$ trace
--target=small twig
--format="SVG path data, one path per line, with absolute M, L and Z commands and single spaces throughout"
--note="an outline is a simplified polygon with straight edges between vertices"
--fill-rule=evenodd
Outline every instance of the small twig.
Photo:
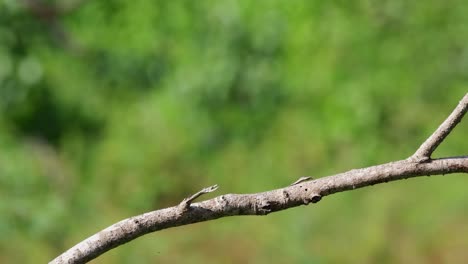
M 313 178 L 309 176 L 304 176 L 302 177 L 301 177 L 297 180 L 288 186 L 298 185 L 297 184 L 308 181 L 312 180 Z
M 462 119 L 468 108 L 468 92 L 449 116 L 438 128 L 419 148 L 409 159 L 410 161 L 417 162 L 426 162 L 431 159 L 431 155 L 435 150 L 443 141 L 449 134 L 453 129 Z
M 218 189 L 219 186 L 218 185 L 215 185 L 211 186 L 204 188 L 198 192 L 184 199 L 183 200 L 179 205 L 179 209 L 180 208 L 182 212 L 188 210 L 192 202 L 199 197 L 203 195 L 214 191 Z

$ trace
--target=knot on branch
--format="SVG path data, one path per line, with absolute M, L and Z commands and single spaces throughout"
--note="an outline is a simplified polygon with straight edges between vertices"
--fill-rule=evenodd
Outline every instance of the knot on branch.
M 322 197 L 320 194 L 314 193 L 310 196 L 308 196 L 303 199 L 303 201 L 304 205 L 308 205 L 310 203 L 316 203 L 320 201 Z
M 228 199 L 224 196 L 226 195 L 222 195 L 216 198 L 216 202 L 223 207 L 227 207 L 229 204 Z
M 314 194 L 311 199 L 312 204 L 313 203 L 316 203 L 320 201 L 322 198 L 322 196 L 318 194 Z
M 258 201 L 257 201 L 254 206 L 254 208 L 255 214 L 260 215 L 266 215 L 272 212 L 272 204 L 270 201 L 264 200 L 263 199 Z
M 286 204 L 287 203 L 290 201 L 290 197 L 289 193 L 285 190 L 283 190 L 282 193 L 283 198 Z

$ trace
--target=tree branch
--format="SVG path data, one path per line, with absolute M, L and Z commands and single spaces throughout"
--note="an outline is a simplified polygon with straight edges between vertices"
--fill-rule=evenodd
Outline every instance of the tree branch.
M 431 155 L 440 144 L 446 138 L 456 125 L 460 122 L 467 111 L 468 107 L 468 92 L 462 99 L 457 106 L 449 116 L 438 128 L 419 148 L 409 159 L 413 161 L 423 162 L 431 159 Z
M 322 197 L 335 193 L 364 187 L 376 184 L 414 177 L 455 173 L 468 173 L 468 156 L 453 157 L 437 159 L 431 159 L 430 155 L 460 121 L 467 110 L 468 100 L 468 94 L 466 94 L 454 111 L 440 126 L 421 146 L 414 155 L 407 159 L 350 171 L 326 177 L 313 180 L 306 177 L 301 178 L 288 187 L 255 194 L 228 194 L 219 196 L 212 199 L 192 204 L 191 202 L 201 195 L 216 190 L 217 185 L 206 188 L 184 200 L 177 206 L 154 211 L 126 219 L 114 224 L 79 243 L 49 263 L 84 263 L 93 259 L 109 250 L 145 234 L 168 228 L 237 215 L 266 215 L 273 212 L 320 201 Z

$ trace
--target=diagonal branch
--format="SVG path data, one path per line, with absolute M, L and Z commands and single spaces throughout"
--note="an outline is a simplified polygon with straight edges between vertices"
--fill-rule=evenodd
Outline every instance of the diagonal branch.
M 449 116 L 438 128 L 419 148 L 409 159 L 418 162 L 423 162 L 431 159 L 431 155 L 440 144 L 449 134 L 453 129 L 462 119 L 464 115 L 468 109 L 468 92 L 462 99 L 457 106 Z
M 248 194 L 228 194 L 219 196 L 212 199 L 192 204 L 191 202 L 201 195 L 216 190 L 217 185 L 206 188 L 182 201 L 179 205 L 146 213 L 123 220 L 95 234 L 74 246 L 49 263 L 84 263 L 93 259 L 109 250 L 146 234 L 164 229 L 236 215 L 264 215 L 294 207 L 320 201 L 322 197 L 335 193 L 387 182 L 421 176 L 450 174 L 455 173 L 468 173 L 468 156 L 430 159 L 430 155 L 462 118 L 467 109 L 468 93 L 453 112 L 410 159 L 396 161 L 384 164 L 350 171 L 313 180 L 306 177 L 301 178 L 290 186 L 283 188 L 260 193 Z

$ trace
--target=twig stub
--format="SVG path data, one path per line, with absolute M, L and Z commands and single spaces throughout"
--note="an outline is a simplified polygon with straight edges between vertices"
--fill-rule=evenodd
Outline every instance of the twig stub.
M 215 185 L 211 186 L 204 188 L 198 192 L 187 198 L 183 199 L 183 200 L 179 205 L 180 212 L 182 213 L 186 211 L 190 208 L 191 203 L 196 199 L 204 194 L 206 194 L 214 191 L 218 189 L 219 186 L 218 185 Z

